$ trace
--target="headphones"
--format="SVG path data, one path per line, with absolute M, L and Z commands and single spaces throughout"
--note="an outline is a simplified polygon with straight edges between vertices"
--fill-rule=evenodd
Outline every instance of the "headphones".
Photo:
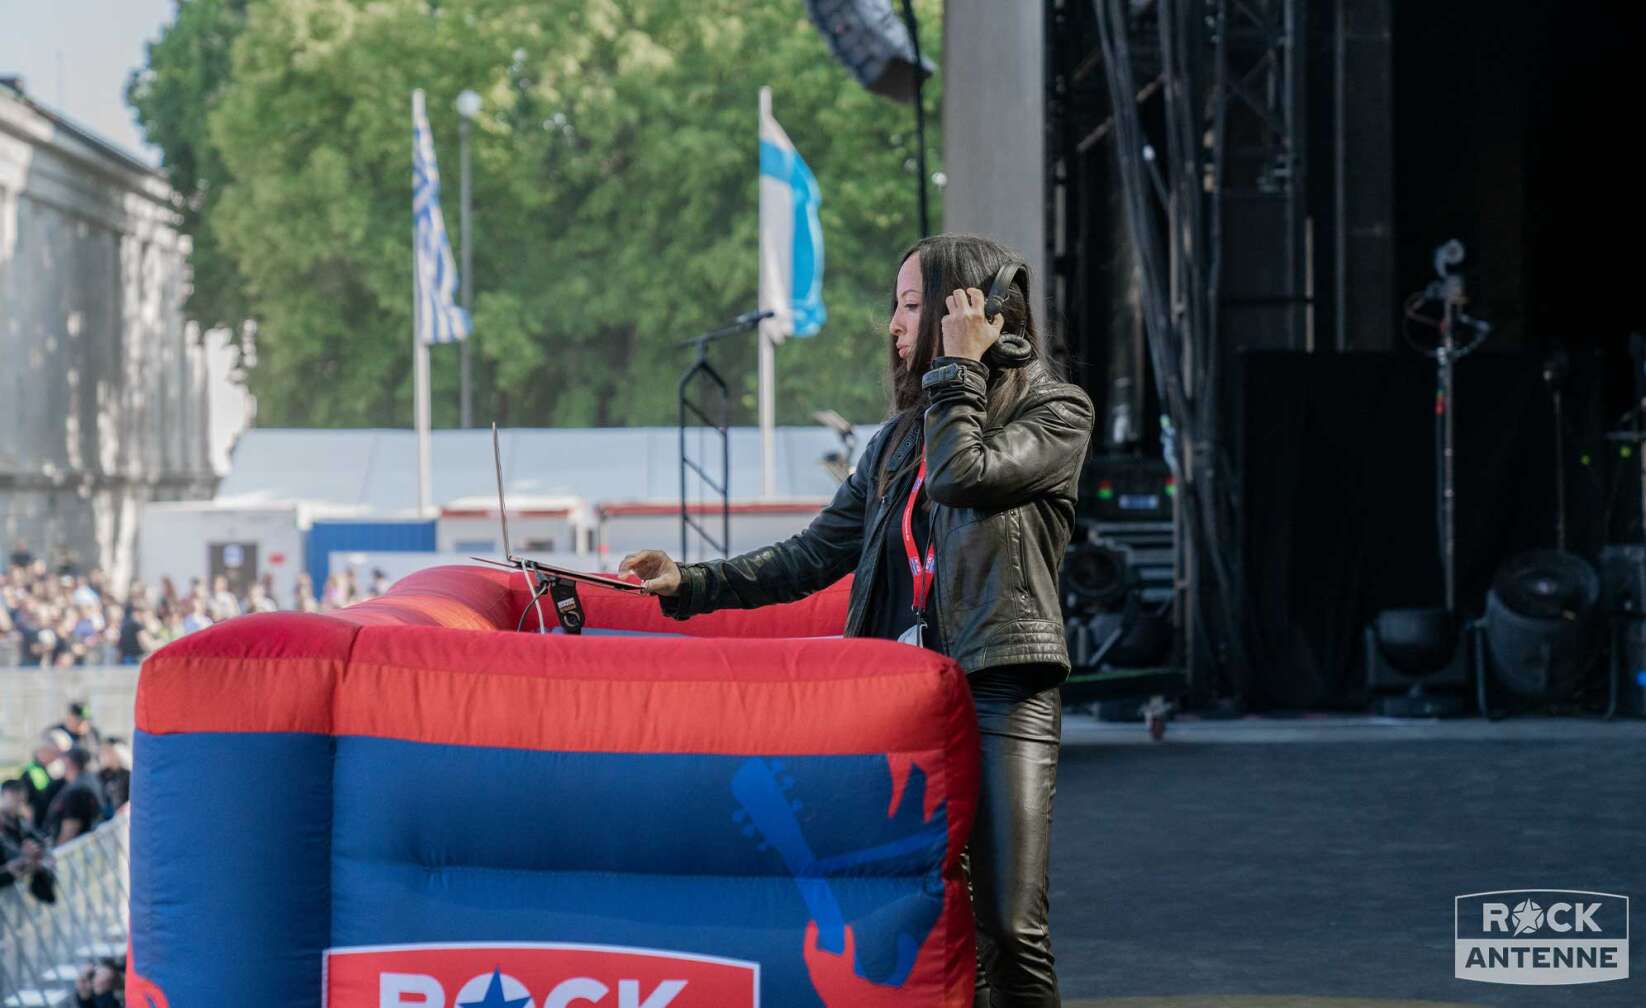
M 1000 269 L 990 283 L 985 295 L 984 318 L 990 320 L 997 316 L 1003 316 L 1005 303 L 1013 284 L 1021 281 L 1026 295 L 1027 287 L 1027 267 L 1024 262 L 1010 261 Z
M 1026 298 L 1028 290 L 1027 265 L 1020 261 L 1010 261 L 997 272 L 985 294 L 984 318 L 990 320 L 997 316 L 1002 317 L 1004 329 L 1004 307 L 1013 285 L 1020 284 Z M 1002 332 L 1001 337 L 985 353 L 982 360 L 993 369 L 1005 370 L 1023 367 L 1033 358 L 1033 352 L 1023 335 Z

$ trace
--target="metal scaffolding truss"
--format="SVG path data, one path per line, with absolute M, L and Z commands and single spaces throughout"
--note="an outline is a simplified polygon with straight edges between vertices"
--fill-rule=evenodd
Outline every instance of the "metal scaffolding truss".
M 1070 321 L 1097 339 L 1124 337 L 1101 329 L 1107 320 L 1081 313 L 1093 242 L 1117 239 L 1129 246 L 1133 276 L 1129 295 L 1141 324 L 1152 387 L 1159 405 L 1161 448 L 1179 481 L 1180 614 L 1186 663 L 1198 676 L 1221 671 L 1222 686 L 1236 692 L 1243 674 L 1236 477 L 1229 437 L 1233 413 L 1225 407 L 1233 352 L 1241 346 L 1302 347 L 1307 337 L 1305 175 L 1301 0 L 1048 0 L 1049 181 L 1056 290 L 1075 305 Z M 1124 227 L 1105 237 L 1090 226 L 1095 174 L 1107 175 Z

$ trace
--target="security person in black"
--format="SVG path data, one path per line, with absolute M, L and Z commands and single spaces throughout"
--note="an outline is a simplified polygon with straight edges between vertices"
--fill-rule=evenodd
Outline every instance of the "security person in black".
M 979 811 L 967 852 L 979 941 L 978 1006 L 1038 1008 L 1060 1004 L 1047 921 L 1047 866 L 1061 714 L 1058 689 L 1069 669 L 1057 584 L 1061 560 L 1072 533 L 1078 478 L 1092 432 L 1093 408 L 1084 391 L 1063 381 L 1042 351 L 1029 303 L 1029 276 L 1019 257 L 988 238 L 942 234 L 916 243 L 900 261 L 889 325 L 893 415 L 866 447 L 856 469 L 809 527 L 785 541 L 728 559 L 677 566 L 662 550 L 644 550 L 624 558 L 619 570 L 639 575 L 669 615 L 680 619 L 721 608 L 748 608 L 796 600 L 854 573 L 844 634 L 915 642 L 953 657 L 968 675 L 981 729 L 982 782 Z

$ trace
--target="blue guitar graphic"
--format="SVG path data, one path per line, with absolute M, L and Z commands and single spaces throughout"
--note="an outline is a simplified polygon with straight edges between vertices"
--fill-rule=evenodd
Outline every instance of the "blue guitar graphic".
M 804 810 L 801 802 L 790 797 L 796 782 L 781 762 L 756 757 L 742 762 L 732 779 L 732 792 L 740 807 L 732 816 L 745 836 L 758 840 L 758 850 L 775 850 L 793 878 L 810 915 L 818 926 L 819 947 L 836 955 L 845 951 L 845 916 L 829 882 L 829 876 L 850 868 L 905 859 L 916 852 L 942 846 L 946 841 L 946 817 L 940 812 L 913 830 L 889 842 L 819 859 L 803 834 L 797 814 Z M 911 971 L 925 935 L 914 935 L 900 929 L 896 937 L 896 963 L 889 977 L 867 977 L 856 963 L 854 969 L 858 975 L 882 984 L 900 987 Z M 898 818 L 912 805 L 918 822 L 923 788 L 910 787 L 903 797 Z

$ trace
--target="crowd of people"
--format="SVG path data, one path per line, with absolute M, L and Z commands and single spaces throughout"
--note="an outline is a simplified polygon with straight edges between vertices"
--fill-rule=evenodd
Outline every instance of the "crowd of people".
M 100 735 L 82 702 L 69 703 L 63 720 L 42 732 L 31 758 L 14 778 L 0 782 L 0 887 L 22 883 L 38 899 L 51 903 L 55 898 L 51 851 L 96 828 L 128 802 L 130 789 L 130 752 L 123 739 Z
M 308 574 L 301 574 L 285 607 L 276 599 L 272 575 L 266 574 L 240 594 L 221 574 L 208 583 L 196 576 L 183 591 L 167 576 L 153 587 L 137 579 L 120 589 L 99 568 L 83 569 L 72 561 L 50 566 L 21 543 L 13 545 L 0 581 L 0 665 L 59 667 L 140 663 L 147 654 L 181 636 L 244 613 L 289 610 L 321 613 L 381 594 L 388 589 L 385 573 L 376 569 L 365 587 L 352 569 L 331 575 L 317 595 Z
M 95 829 L 129 802 L 131 776 L 129 748 L 122 738 L 100 735 L 82 701 L 68 704 L 63 720 L 42 732 L 31 759 L 14 778 L 0 781 L 0 890 L 17 884 L 34 900 L 50 905 L 58 902 L 56 850 Z M 93 958 L 82 964 L 76 976 L 72 1008 L 118 1008 L 123 1004 L 124 962 L 117 958 Z
M 58 903 L 57 852 L 65 844 L 94 830 L 129 802 L 131 778 L 129 748 L 123 739 L 99 733 L 83 701 L 68 704 L 63 720 L 42 732 L 31 759 L 14 778 L 0 781 L 0 890 L 17 885 L 33 900 L 49 905 Z M 122 1008 L 124 1001 L 124 957 L 93 957 L 82 963 L 76 974 L 72 999 L 60 1002 L 68 1008 Z

